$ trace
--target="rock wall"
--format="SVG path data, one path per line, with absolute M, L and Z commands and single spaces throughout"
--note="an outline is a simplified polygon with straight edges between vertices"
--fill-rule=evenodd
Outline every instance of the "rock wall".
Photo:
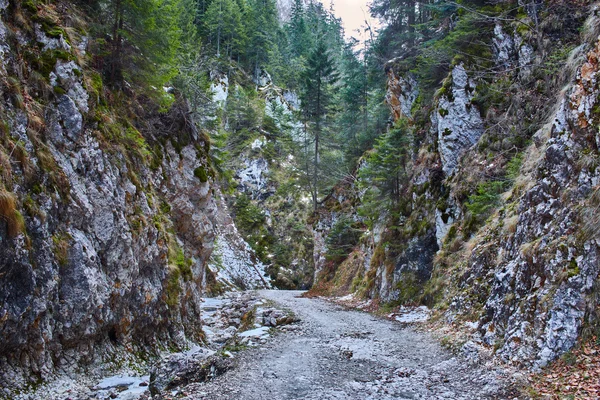
M 497 346 L 499 356 L 508 361 L 524 360 L 535 367 L 542 367 L 572 347 L 576 343 L 585 324 L 593 324 L 596 317 L 597 300 L 595 296 L 600 265 L 600 246 L 597 219 L 590 214 L 597 211 L 600 174 L 596 162 L 598 158 L 598 131 L 594 127 L 600 116 L 591 111 L 596 105 L 600 91 L 598 58 L 600 54 L 600 38 L 595 34 L 597 40 L 585 56 L 585 62 L 578 68 L 573 84 L 559 101 L 556 112 L 552 116 L 550 125 L 536 133 L 535 142 L 527 151 L 527 158 L 536 160 L 523 179 L 527 180 L 527 186 L 513 189 L 514 207 L 506 211 L 503 221 L 511 220 L 510 234 L 497 234 L 488 239 L 481 240 L 473 251 L 468 267 L 475 279 L 487 270 L 490 277 L 489 296 L 485 302 L 483 315 L 479 319 L 478 329 L 485 343 Z M 496 262 L 482 263 L 486 256 L 498 254 Z
M 161 111 L 157 103 L 129 87 L 118 93 L 104 87 L 101 74 L 89 66 L 93 58 L 85 25 L 65 30 L 61 24 L 71 21 L 66 9 L 79 14 L 78 10 L 50 4 L 20 10 L 20 2 L 0 2 L 0 79 L 2 83 L 0 152 L 0 397 L 11 398 L 16 391 L 49 379 L 56 374 L 100 362 L 119 361 L 122 357 L 155 353 L 163 348 L 203 339 L 199 307 L 203 290 L 212 289 L 217 283 L 207 265 L 223 215 L 209 160 L 209 138 L 196 129 L 184 99 L 175 94 L 175 102 L 168 112 Z M 57 22 L 50 27 L 30 22 L 44 12 L 52 12 Z
M 342 295 L 349 293 L 394 304 L 423 303 L 435 307 L 447 322 L 466 332 L 473 341 L 493 349 L 502 360 L 536 369 L 544 366 L 574 346 L 583 335 L 597 332 L 599 228 L 597 214 L 599 203 L 598 70 L 599 22 L 598 7 L 570 7 L 569 12 L 579 21 L 587 20 L 583 26 L 561 26 L 562 18 L 551 11 L 540 17 L 541 30 L 534 35 L 517 23 L 497 23 L 491 27 L 494 79 L 488 79 L 475 63 L 467 64 L 461 54 L 452 65 L 447 76 L 435 93 L 432 108 L 420 103 L 414 74 L 406 70 L 406 60 L 392 60 L 386 68 L 388 79 L 387 101 L 395 119 L 407 119 L 418 142 L 405 169 L 409 179 L 401 202 L 395 206 L 400 218 L 382 214 L 379 225 L 365 230 L 359 243 L 343 262 L 330 268 L 315 285 L 327 294 Z M 321 253 L 328 251 L 324 241 L 337 220 L 345 216 L 359 220 L 357 212 L 363 199 L 355 194 L 369 183 L 362 181 L 331 196 L 352 199 L 352 207 L 342 207 L 343 201 L 323 205 L 315 224 L 315 266 L 322 269 Z M 560 44 L 547 40 L 560 28 L 577 32 Z M 519 14 L 526 22 L 538 16 Z
M 451 175 L 456 167 L 462 155 L 477 142 L 483 133 L 484 127 L 479 108 L 472 103 L 475 89 L 475 82 L 468 76 L 463 62 L 452 68 L 450 75 L 446 79 L 437 103 L 437 110 L 432 116 L 432 124 L 438 135 L 438 148 L 445 175 Z

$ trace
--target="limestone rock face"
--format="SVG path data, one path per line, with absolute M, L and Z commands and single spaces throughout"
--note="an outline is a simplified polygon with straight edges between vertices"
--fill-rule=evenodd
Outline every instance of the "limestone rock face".
M 475 84 L 473 80 L 469 78 L 463 63 L 457 65 L 452 69 L 451 78 L 452 82 L 449 88 L 443 93 L 439 99 L 435 121 L 439 143 L 439 151 L 443 166 L 443 170 L 446 175 L 452 175 L 462 155 L 479 140 L 484 130 L 483 120 L 477 107 L 472 102 L 474 96 Z
M 494 28 L 494 35 L 492 39 L 493 49 L 496 64 L 504 68 L 508 69 L 517 67 L 519 77 L 526 78 L 530 75 L 533 61 L 533 47 L 528 43 L 517 33 L 511 34 L 506 32 L 502 24 L 497 23 Z
M 265 272 L 266 267 L 256 256 L 246 241 L 241 237 L 229 212 L 225 199 L 221 193 L 217 191 L 217 205 L 218 209 L 215 221 L 216 240 L 209 264 L 209 268 L 216 274 L 217 281 L 229 288 L 256 289 L 270 287 L 270 278 Z
M 4 217 L 0 218 L 0 389 L 0 397 L 12 398 L 12 391 L 98 361 L 116 359 L 124 352 L 154 353 L 162 346 L 179 346 L 202 338 L 200 307 L 202 292 L 215 281 L 207 265 L 214 247 L 216 224 L 221 222 L 214 194 L 219 192 L 210 175 L 206 142 L 186 118 L 190 110 L 180 97 L 167 113 L 141 107 L 137 120 L 127 116 L 127 129 L 116 126 L 114 116 L 120 112 L 111 103 L 100 109 L 90 101 L 90 85 L 84 78 L 84 69 L 72 56 L 69 61 L 58 58 L 46 78 L 50 93 L 43 108 L 16 108 L 9 99 L 2 98 L 3 120 L 7 125 L 6 142 L 18 143 L 22 151 L 21 163 L 14 165 L 8 182 L 5 174 L 0 189 L 16 196 L 18 210 L 23 217 L 24 228 L 14 234 Z M 20 45 L 69 52 L 85 47 L 86 37 L 68 42 L 61 36 L 49 38 L 40 26 L 36 26 L 34 34 L 20 37 Z M 3 41 L 4 23 L 0 23 L 0 56 L 3 72 L 14 74 L 17 52 Z M 102 126 L 115 124 L 111 139 L 107 140 Z M 225 80 L 217 101 L 223 100 L 227 92 Z M 35 106 L 36 92 L 31 91 L 29 102 Z M 260 281 L 263 277 L 260 270 L 254 278 Z
M 597 62 L 600 51 L 600 40 L 587 54 L 587 59 L 578 70 L 575 82 L 560 103 L 553 117 L 549 132 L 539 131 L 537 140 L 542 140 L 543 134 L 550 137 L 540 147 L 542 156 L 531 177 L 533 185 L 519 200 L 517 221 L 514 234 L 506 242 L 497 244 L 498 251 L 502 252 L 504 261 L 495 266 L 490 296 L 485 305 L 485 315 L 480 321 L 480 330 L 487 343 L 502 343 L 497 353 L 505 360 L 523 362 L 534 367 L 542 367 L 570 349 L 577 341 L 587 313 L 596 306 L 590 296 L 600 271 L 600 243 L 596 224 L 581 222 L 591 217 L 589 205 L 600 182 L 598 167 L 579 169 L 589 145 L 589 137 L 598 131 L 589 129 L 595 117 L 587 111 L 597 104 L 600 88 L 597 77 L 600 72 Z M 474 255 L 473 268 L 477 270 L 484 268 Z M 583 204 L 583 210 L 578 211 L 577 204 Z
M 360 222 L 361 188 L 370 185 L 355 174 L 360 183 L 337 187 L 324 204 L 313 226 L 315 238 L 315 265 L 333 277 L 329 280 L 334 295 L 354 294 L 362 298 L 397 302 L 418 301 L 436 304 L 446 321 L 464 329 L 472 343 L 495 350 L 495 354 L 506 362 L 538 370 L 575 346 L 586 326 L 598 324 L 598 281 L 600 274 L 600 224 L 598 216 L 600 201 L 599 135 L 600 67 L 600 12 L 597 6 L 579 11 L 583 34 L 570 44 L 571 49 L 556 77 L 539 77 L 546 68 L 542 51 L 559 51 L 547 37 L 533 47 L 531 38 L 511 24 L 497 23 L 491 42 L 498 82 L 492 82 L 473 64 L 457 62 L 436 92 L 428 124 L 419 119 L 426 106 L 412 119 L 410 112 L 415 110 L 413 76 L 406 71 L 406 63 L 389 63 L 387 101 L 394 118 L 407 118 L 419 140 L 405 167 L 399 216 L 382 215 L 370 232 L 367 228 L 361 241 L 344 261 L 332 268 L 321 255 L 327 251 L 326 238 L 338 219 L 347 217 Z M 495 90 L 509 97 L 485 103 L 485 89 Z M 541 96 L 539 91 L 547 81 L 552 91 Z M 482 198 L 487 211 L 474 207 Z M 518 168 L 509 172 L 512 160 Z M 482 116 L 478 105 L 487 112 Z
M 405 75 L 397 76 L 393 69 L 394 68 L 388 68 L 387 73 L 388 78 L 387 83 L 386 101 L 392 111 L 393 117 L 396 120 L 402 116 L 409 117 L 411 116 L 411 109 L 419 94 L 417 81 L 412 73 L 408 73 Z

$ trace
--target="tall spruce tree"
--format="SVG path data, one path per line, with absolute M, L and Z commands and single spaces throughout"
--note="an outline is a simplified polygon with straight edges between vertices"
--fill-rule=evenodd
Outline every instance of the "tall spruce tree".
M 150 86 L 160 87 L 175 75 L 176 71 L 175 58 L 180 45 L 182 4 L 180 0 L 109 0 L 100 2 L 105 22 L 105 34 L 110 37 L 107 50 L 108 56 L 104 59 L 105 73 L 109 83 L 116 87 L 120 87 L 125 79 L 138 84 L 143 87 Z
M 323 41 L 319 41 L 307 60 L 307 67 L 303 74 L 303 85 L 301 99 L 303 112 L 309 126 L 309 130 L 312 135 L 314 146 L 313 162 L 310 185 L 314 209 L 316 210 L 318 201 L 320 170 L 319 161 L 321 149 L 322 136 L 325 128 L 325 119 L 330 111 L 333 95 L 332 91 L 334 83 L 337 81 L 338 77 L 335 66 L 326 46 Z

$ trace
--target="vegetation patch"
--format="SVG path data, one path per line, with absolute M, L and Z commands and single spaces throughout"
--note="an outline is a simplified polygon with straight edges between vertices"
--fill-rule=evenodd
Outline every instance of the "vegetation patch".
M 0 189 L 0 219 L 6 223 L 7 231 L 9 237 L 14 237 L 21 233 L 23 233 L 25 229 L 25 225 L 23 216 L 17 209 L 17 197 L 12 193 L 2 189 Z
M 72 238 L 68 233 L 64 232 L 57 232 L 52 236 L 53 248 L 54 255 L 57 262 L 61 267 L 67 266 L 69 261 L 69 254 L 70 245 Z

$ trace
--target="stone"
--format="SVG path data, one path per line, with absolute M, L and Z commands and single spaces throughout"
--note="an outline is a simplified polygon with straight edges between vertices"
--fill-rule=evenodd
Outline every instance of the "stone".
M 446 175 L 452 175 L 461 158 L 467 150 L 477 142 L 484 132 L 483 121 L 479 109 L 471 102 L 474 97 L 475 83 L 468 76 L 463 63 L 460 63 L 453 68 L 451 74 L 452 83 L 450 88 L 452 96 L 445 94 L 441 96 L 438 102 L 436 116 L 440 155 L 443 166 L 443 170 Z
M 233 366 L 232 361 L 228 358 L 224 358 L 214 352 L 215 351 L 200 348 L 192 353 L 180 353 L 171 355 L 162 360 L 152 368 L 150 377 L 149 388 L 152 395 L 159 395 L 173 388 L 196 382 L 204 382 L 222 374 Z

